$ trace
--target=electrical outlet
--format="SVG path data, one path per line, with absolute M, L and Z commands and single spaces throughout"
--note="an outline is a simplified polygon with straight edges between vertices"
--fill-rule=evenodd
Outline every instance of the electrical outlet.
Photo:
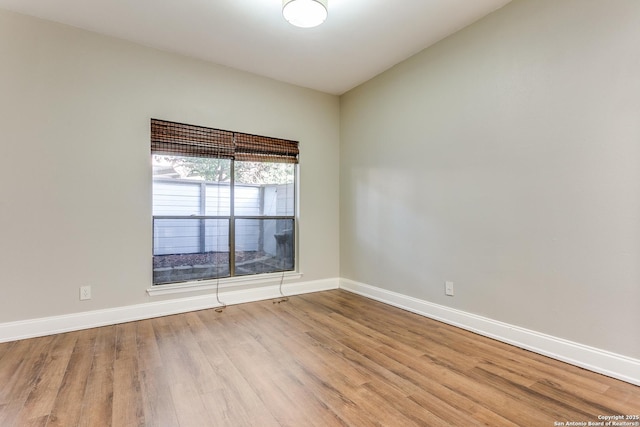
M 80 300 L 88 300 L 92 298 L 91 293 L 91 286 L 83 286 L 81 287 L 80 288 Z
M 454 293 L 453 282 L 449 281 L 446 281 L 445 284 L 445 294 L 448 296 L 454 296 Z

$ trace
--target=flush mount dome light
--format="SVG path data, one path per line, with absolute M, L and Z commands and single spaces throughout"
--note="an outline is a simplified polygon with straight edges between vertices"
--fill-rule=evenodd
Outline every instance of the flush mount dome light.
M 327 7 L 328 0 L 283 0 L 283 15 L 286 20 L 293 25 L 304 28 L 309 28 L 317 26 L 323 23 L 326 19 L 328 14 Z

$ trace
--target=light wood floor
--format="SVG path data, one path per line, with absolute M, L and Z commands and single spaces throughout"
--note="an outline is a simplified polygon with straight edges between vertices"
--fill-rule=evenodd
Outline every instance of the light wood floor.
M 565 364 L 342 291 L 331 291 L 294 297 L 281 305 L 267 301 L 227 307 L 223 313 L 209 310 L 8 343 L 0 344 L 0 426 L 261 426 L 476 426 L 553 426 L 555 422 L 598 421 L 598 415 L 640 414 L 640 388 Z

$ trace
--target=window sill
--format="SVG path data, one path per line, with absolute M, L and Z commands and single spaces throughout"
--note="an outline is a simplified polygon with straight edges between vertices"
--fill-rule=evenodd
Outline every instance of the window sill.
M 161 285 L 155 285 L 145 291 L 151 296 L 155 296 L 171 294 L 195 292 L 214 289 L 218 286 L 220 290 L 235 287 L 254 284 L 279 283 L 282 279 L 286 280 L 299 279 L 304 275 L 298 272 L 285 272 L 284 275 L 281 273 L 258 274 L 249 276 L 240 276 L 220 279 L 219 282 L 215 279 L 190 282 Z

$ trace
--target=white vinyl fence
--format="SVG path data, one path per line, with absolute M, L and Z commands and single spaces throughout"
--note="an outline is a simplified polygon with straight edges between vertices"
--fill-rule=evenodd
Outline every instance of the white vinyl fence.
M 180 219 L 154 218 L 154 255 L 182 254 L 208 252 L 229 252 L 229 222 L 228 218 L 210 219 L 188 218 L 192 216 L 230 216 L 230 184 L 198 181 L 163 179 L 155 179 L 153 187 L 153 216 L 185 216 Z M 236 184 L 234 188 L 235 196 L 235 216 L 294 216 L 294 185 L 256 185 Z M 263 251 L 276 255 L 276 242 L 273 235 L 287 231 L 278 229 L 278 221 L 257 219 L 236 219 L 236 251 Z

